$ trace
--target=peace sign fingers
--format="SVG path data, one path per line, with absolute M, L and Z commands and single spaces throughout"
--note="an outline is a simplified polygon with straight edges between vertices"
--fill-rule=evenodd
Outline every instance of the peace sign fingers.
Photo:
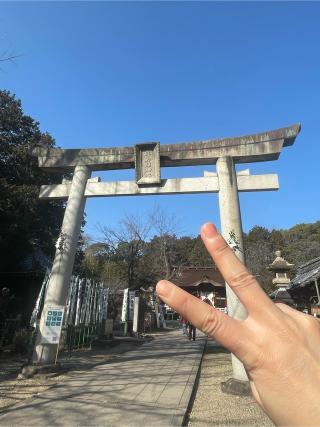
M 201 230 L 201 236 L 204 243 L 214 262 L 228 284 L 229 285 L 245 307 L 249 314 L 259 310 L 260 312 L 263 310 L 275 310 L 276 308 L 272 301 L 267 296 L 253 275 L 251 275 L 235 254 L 221 235 L 217 231 L 214 225 L 210 223 L 206 223 Z

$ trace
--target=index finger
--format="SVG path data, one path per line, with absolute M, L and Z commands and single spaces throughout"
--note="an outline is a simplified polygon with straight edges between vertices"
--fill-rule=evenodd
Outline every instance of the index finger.
M 239 358 L 243 357 L 243 353 L 247 348 L 247 344 L 251 342 L 251 337 L 247 330 L 244 326 L 242 322 L 236 320 L 217 310 L 168 281 L 163 280 L 157 283 L 156 289 L 158 294 L 163 301 L 189 321 L 196 327 L 201 330 L 209 336 L 214 338 L 227 348 Z
M 261 311 L 265 309 L 274 309 L 275 307 L 273 303 L 266 294 L 254 277 L 246 268 L 237 257 L 234 252 L 229 246 L 225 240 L 217 231 L 214 225 L 210 223 L 206 223 L 201 230 L 201 236 L 204 243 L 213 260 L 227 283 L 238 297 L 249 313 L 257 310 Z

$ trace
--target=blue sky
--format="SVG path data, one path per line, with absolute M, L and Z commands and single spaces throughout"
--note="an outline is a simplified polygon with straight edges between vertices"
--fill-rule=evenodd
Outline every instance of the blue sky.
M 21 55 L 14 64 L 5 64 L 0 75 L 1 89 L 9 90 L 22 100 L 25 112 L 40 121 L 42 131 L 48 131 L 62 148 L 125 146 L 152 140 L 163 144 L 240 135 L 274 129 L 301 121 L 302 130 L 293 146 L 284 149 L 278 161 L 249 165 L 251 173 L 279 173 L 280 191 L 241 194 L 240 199 L 244 231 L 257 224 L 270 228 L 287 228 L 297 223 L 319 221 L 320 195 L 319 185 L 320 59 L 320 3 L 296 2 L 223 2 L 104 2 L 6 3 L 0 2 L 0 53 L 6 51 Z M 87 204 L 87 232 L 97 236 L 97 224 L 115 226 L 125 213 L 138 215 L 142 218 L 157 205 L 181 218 L 180 234 L 195 235 L 203 222 L 213 221 L 219 224 L 218 199 L 216 194 L 128 198 L 88 199 Z M 205 168 L 171 168 L 162 171 L 162 177 L 201 176 Z M 133 179 L 133 171 L 103 173 L 103 180 Z

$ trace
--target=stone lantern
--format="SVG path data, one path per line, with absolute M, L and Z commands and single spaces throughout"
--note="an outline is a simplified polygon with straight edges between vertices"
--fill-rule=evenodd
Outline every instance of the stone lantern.
M 275 253 L 276 257 L 274 261 L 268 266 L 268 270 L 275 272 L 275 277 L 272 281 L 273 284 L 276 285 L 276 290 L 269 296 L 274 300 L 288 304 L 293 306 L 293 301 L 290 294 L 287 290 L 290 285 L 290 278 L 286 275 L 295 265 L 287 262 L 281 255 L 281 251 L 276 251 Z

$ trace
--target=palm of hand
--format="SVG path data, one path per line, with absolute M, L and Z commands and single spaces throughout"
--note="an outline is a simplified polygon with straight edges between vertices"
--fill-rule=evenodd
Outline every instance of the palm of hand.
M 320 391 L 320 322 L 283 304 L 274 304 L 263 291 L 255 278 L 251 275 L 211 224 L 207 224 L 202 229 L 202 238 L 215 263 L 229 285 L 247 309 L 248 317 L 241 321 L 233 319 L 207 305 L 169 282 L 163 281 L 157 285 L 157 292 L 164 301 L 198 328 L 225 346 L 241 360 L 247 372 L 254 397 L 262 408 L 277 425 L 320 425 L 320 410 L 316 402 L 317 395 Z

